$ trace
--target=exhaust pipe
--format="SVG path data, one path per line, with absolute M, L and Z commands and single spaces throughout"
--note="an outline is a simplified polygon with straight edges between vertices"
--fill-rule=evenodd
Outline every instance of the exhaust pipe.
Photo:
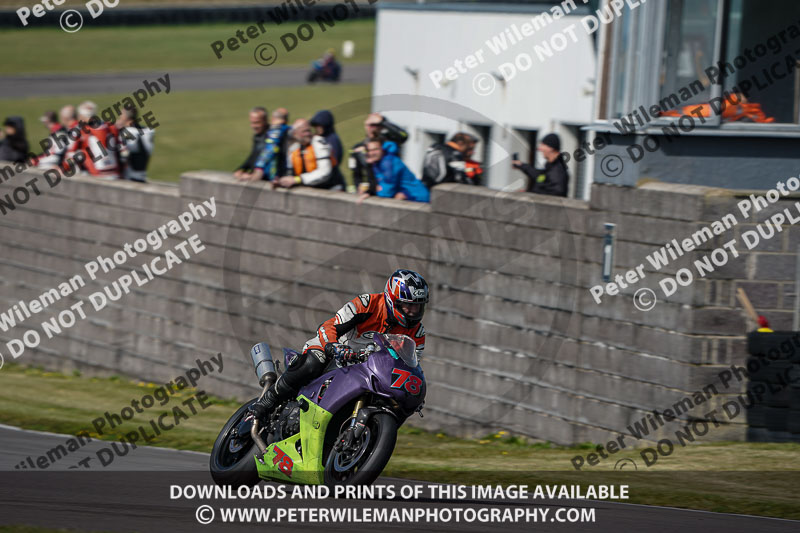
M 270 378 L 273 383 L 277 378 L 274 362 L 269 347 L 266 343 L 262 342 L 253 346 L 251 350 L 251 356 L 255 370 L 256 375 L 259 380 L 259 384 L 263 387 Z
M 259 384 L 263 387 L 259 399 L 263 398 L 267 390 L 274 384 L 277 379 L 274 362 L 268 345 L 262 342 L 253 346 L 251 350 L 251 356 L 255 370 L 256 375 L 259 380 Z M 254 419 L 251 429 L 251 437 L 260 451 L 260 455 L 256 458 L 264 465 L 263 457 L 266 453 L 266 445 L 260 436 L 259 419 Z

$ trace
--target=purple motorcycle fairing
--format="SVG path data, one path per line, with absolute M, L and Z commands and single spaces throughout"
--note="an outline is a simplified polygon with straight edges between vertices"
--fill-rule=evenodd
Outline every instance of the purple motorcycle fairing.
M 301 389 L 300 393 L 327 411 L 334 414 L 350 401 L 368 392 L 398 402 L 404 416 L 410 416 L 423 401 L 426 393 L 426 385 L 424 375 L 420 366 L 412 368 L 401 359 L 394 356 L 380 335 L 375 335 L 374 339 L 379 349 L 372 353 L 366 362 L 332 370 L 324 374 Z M 400 373 L 393 373 L 394 368 L 409 372 L 422 380 L 417 394 L 412 394 L 402 386 L 391 388 L 392 384 L 401 379 Z M 325 390 L 322 400 L 319 400 L 318 395 L 325 381 L 331 379 Z

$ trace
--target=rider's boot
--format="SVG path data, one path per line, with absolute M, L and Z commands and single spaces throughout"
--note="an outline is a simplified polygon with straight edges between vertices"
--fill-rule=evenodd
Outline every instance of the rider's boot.
M 264 421 L 273 410 L 283 402 L 296 396 L 300 388 L 322 374 L 327 364 L 327 360 L 324 352 L 316 349 L 309 349 L 303 353 L 294 356 L 290 361 L 286 370 L 266 392 L 263 397 L 251 405 L 250 409 L 259 420 Z

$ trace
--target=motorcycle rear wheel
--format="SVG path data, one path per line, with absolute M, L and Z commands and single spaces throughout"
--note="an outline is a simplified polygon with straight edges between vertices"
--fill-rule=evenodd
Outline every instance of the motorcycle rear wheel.
M 222 429 L 214 443 L 209 462 L 211 475 L 217 485 L 226 485 L 239 486 L 243 485 L 252 486 L 258 484 L 261 480 L 258 475 L 254 457 L 258 450 L 255 444 L 248 435 L 237 443 L 231 434 L 248 412 L 248 407 L 256 400 L 255 398 L 239 408 L 231 417 Z
M 367 423 L 367 428 L 360 440 L 360 446 L 356 452 L 349 453 L 337 452 L 331 448 L 324 469 L 324 482 L 327 486 L 342 485 L 370 485 L 376 480 L 385 467 L 391 457 L 396 443 L 398 426 L 395 418 L 387 413 L 377 413 L 370 417 Z

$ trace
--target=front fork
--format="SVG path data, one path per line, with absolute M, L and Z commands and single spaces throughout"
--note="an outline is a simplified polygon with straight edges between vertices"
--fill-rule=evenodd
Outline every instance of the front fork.
M 369 417 L 376 412 L 385 410 L 379 407 L 365 407 L 366 402 L 363 396 L 355 404 L 351 417 L 349 426 L 333 446 L 335 451 L 341 452 L 355 445 L 359 440 L 363 434 L 366 428 L 366 423 Z

